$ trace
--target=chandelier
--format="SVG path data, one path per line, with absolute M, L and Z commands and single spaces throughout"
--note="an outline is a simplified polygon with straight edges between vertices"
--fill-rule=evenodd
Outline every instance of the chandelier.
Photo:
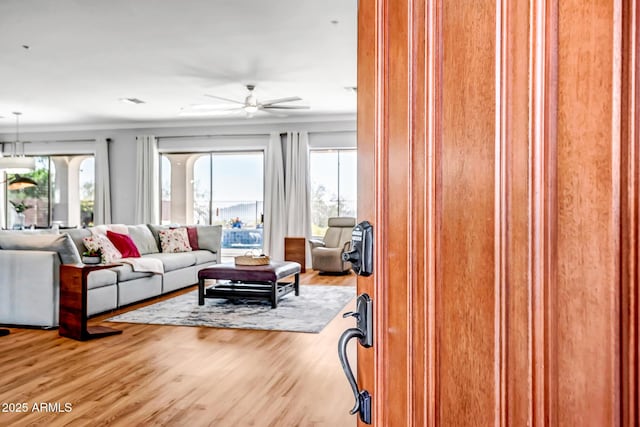
M 9 155 L 7 156 L 0 152 L 0 169 L 7 173 L 26 173 L 35 169 L 35 159 L 24 155 L 24 142 L 20 141 L 19 132 L 19 118 L 22 113 L 20 112 L 13 112 L 16 118 L 16 136 L 15 140 L 8 144 L 10 145 Z

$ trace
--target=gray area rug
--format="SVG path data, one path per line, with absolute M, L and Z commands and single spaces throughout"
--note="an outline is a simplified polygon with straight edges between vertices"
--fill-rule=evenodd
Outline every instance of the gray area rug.
M 184 326 L 201 326 L 223 328 L 270 330 L 315 333 L 319 333 L 355 296 L 357 288 L 349 286 L 300 285 L 300 296 L 290 293 L 279 302 L 277 309 L 272 309 L 269 301 L 246 300 L 233 302 L 229 300 L 209 298 L 205 299 L 205 305 L 199 307 L 197 290 L 183 295 L 109 318 L 105 321 L 116 322 Z

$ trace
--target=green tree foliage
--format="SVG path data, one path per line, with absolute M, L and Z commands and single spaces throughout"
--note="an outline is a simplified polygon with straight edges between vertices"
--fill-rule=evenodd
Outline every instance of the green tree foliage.
M 48 188 L 49 184 L 49 170 L 45 168 L 41 168 L 29 173 L 20 174 L 20 176 L 28 177 L 34 180 L 38 185 L 33 187 L 29 187 L 21 190 L 9 190 L 9 198 L 12 200 L 39 199 L 48 197 L 49 192 Z M 8 174 L 7 177 L 9 182 L 15 178 L 18 174 Z

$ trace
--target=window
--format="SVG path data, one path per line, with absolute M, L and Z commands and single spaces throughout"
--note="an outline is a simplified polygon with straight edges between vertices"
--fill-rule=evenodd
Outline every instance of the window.
M 327 228 L 328 217 L 341 216 L 356 216 L 357 208 L 357 151 L 353 149 L 345 149 L 343 150 L 311 150 L 310 156 L 311 199 L 312 231 L 313 236 L 323 236 Z
M 255 152 L 172 153 L 161 155 L 161 178 L 162 206 L 161 223 L 166 224 L 207 224 L 223 226 L 222 247 L 224 256 L 243 254 L 249 249 L 262 249 L 264 158 L 263 151 Z M 171 191 L 182 188 L 186 191 Z
M 7 188 L 6 193 L 6 227 L 10 229 L 19 229 L 25 227 L 47 228 L 55 224 L 66 227 L 86 226 L 92 223 L 93 219 L 94 187 L 95 183 L 94 164 L 94 157 L 87 155 L 62 155 L 60 156 L 35 156 L 36 168 L 33 172 L 20 174 L 35 180 L 38 186 L 12 190 Z M 7 174 L 7 181 L 14 179 L 16 175 Z
M 82 228 L 94 225 L 93 218 L 94 214 L 95 174 L 94 165 L 95 167 L 95 160 L 93 156 L 90 156 L 81 161 L 79 169 L 79 178 L 80 210 L 80 224 Z
M 171 162 L 167 156 L 162 155 L 160 165 L 161 187 L 161 223 L 166 225 L 171 223 L 171 172 L 172 174 Z

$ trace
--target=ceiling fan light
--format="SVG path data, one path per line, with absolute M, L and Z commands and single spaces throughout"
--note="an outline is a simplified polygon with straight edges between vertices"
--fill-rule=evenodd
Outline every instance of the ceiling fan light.
M 254 105 L 248 105 L 244 107 L 245 112 L 249 114 L 252 114 L 258 111 L 258 107 Z

